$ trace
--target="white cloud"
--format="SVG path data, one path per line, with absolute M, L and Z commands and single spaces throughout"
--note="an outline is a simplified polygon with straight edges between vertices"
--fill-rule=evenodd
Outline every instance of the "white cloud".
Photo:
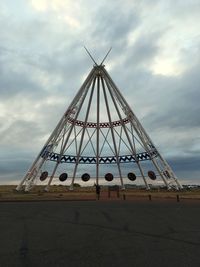
M 46 0 L 31 0 L 31 3 L 33 7 L 34 8 L 38 11 L 46 11 L 48 7 L 48 2 L 50 1 Z
M 82 24 L 83 14 L 81 9 L 80 4 L 75 1 L 52 0 L 48 1 L 49 0 L 31 0 L 31 4 L 34 9 L 39 12 L 44 12 L 50 14 L 52 17 L 52 15 L 58 20 L 65 23 L 74 30 L 77 30 L 81 28 Z
M 152 61 L 149 65 L 149 69 L 155 74 L 159 74 L 169 76 L 176 76 L 181 74 L 186 70 L 191 67 L 194 61 L 184 60 L 188 56 L 190 59 L 193 55 L 195 61 L 195 53 L 199 49 L 200 37 L 198 30 L 200 26 L 200 21 L 199 17 L 200 11 L 200 1 L 193 0 L 195 1 L 155 1 L 153 4 L 147 1 L 141 1 L 141 4 L 135 6 L 142 18 L 139 27 L 134 31 L 129 34 L 129 45 L 134 44 L 140 36 L 151 35 L 154 33 L 159 32 L 160 36 L 157 42 L 158 51 Z
M 31 0 L 30 2 L 33 8 L 38 11 L 41 12 L 45 12 L 51 10 L 58 12 L 56 11 L 62 11 L 64 7 L 65 8 L 71 4 L 73 4 L 73 1 L 67 0 Z

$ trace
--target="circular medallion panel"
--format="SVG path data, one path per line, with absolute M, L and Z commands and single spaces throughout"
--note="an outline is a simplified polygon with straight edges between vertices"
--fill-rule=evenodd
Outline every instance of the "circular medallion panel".
M 49 172 L 45 171 L 41 173 L 40 180 L 43 181 L 48 177 L 48 173 Z
M 59 176 L 59 180 L 62 182 L 64 182 L 68 177 L 67 173 L 63 173 Z
M 83 178 L 81 179 L 85 182 L 89 181 L 90 177 L 90 175 L 88 173 L 84 173 L 81 178 Z
M 151 171 L 148 171 L 148 175 L 150 179 L 155 180 L 156 180 L 156 176 L 155 172 Z
M 112 179 L 114 178 L 112 173 L 107 173 L 105 176 L 105 180 L 110 181 L 114 180 Z
M 136 180 L 136 175 L 134 173 L 130 172 L 130 174 L 129 172 L 127 176 L 129 180 L 134 181 Z

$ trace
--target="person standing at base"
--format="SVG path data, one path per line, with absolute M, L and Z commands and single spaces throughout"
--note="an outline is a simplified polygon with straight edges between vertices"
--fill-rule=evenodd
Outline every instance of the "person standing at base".
M 100 189 L 101 191 L 100 185 L 95 183 L 94 186 L 95 184 L 96 194 L 98 201 L 100 197 Z

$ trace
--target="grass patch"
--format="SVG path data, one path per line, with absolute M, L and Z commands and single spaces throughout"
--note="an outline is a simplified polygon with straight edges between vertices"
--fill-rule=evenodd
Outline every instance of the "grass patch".
M 19 201 L 56 200 L 95 200 L 96 198 L 95 187 L 75 187 L 73 191 L 69 191 L 69 187 L 64 186 L 54 185 L 50 186 L 49 192 L 44 191 L 45 186 L 36 186 L 29 192 L 23 192 L 25 191 L 18 192 L 15 190 L 16 186 L 12 185 L 0 185 L 0 201 Z M 188 191 L 178 191 L 156 190 L 151 190 L 147 191 L 144 189 L 127 189 L 125 190 L 120 190 L 120 199 L 124 199 L 123 198 L 125 194 L 127 200 L 131 200 L 136 198 L 143 199 L 141 198 L 148 199 L 150 194 L 152 199 L 176 199 L 177 195 L 182 199 L 191 199 L 200 200 L 200 189 L 192 189 Z M 102 187 L 101 191 L 101 195 L 100 199 L 108 199 L 108 187 Z M 111 199 L 116 198 L 116 192 L 111 192 Z

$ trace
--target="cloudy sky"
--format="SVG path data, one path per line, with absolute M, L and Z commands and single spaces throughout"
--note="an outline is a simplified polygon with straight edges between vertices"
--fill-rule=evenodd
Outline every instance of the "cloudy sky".
M 183 182 L 200 183 L 200 166 L 199 162 L 200 146 L 200 38 L 200 0 L 101 0 L 97 1 L 87 0 L 0 0 L 0 158 L 0 183 L 14 183 L 21 178 L 41 148 L 90 70 L 93 64 L 82 46 L 86 45 L 99 63 L 111 46 L 112 50 L 105 63 L 107 69 L 156 145 Z

